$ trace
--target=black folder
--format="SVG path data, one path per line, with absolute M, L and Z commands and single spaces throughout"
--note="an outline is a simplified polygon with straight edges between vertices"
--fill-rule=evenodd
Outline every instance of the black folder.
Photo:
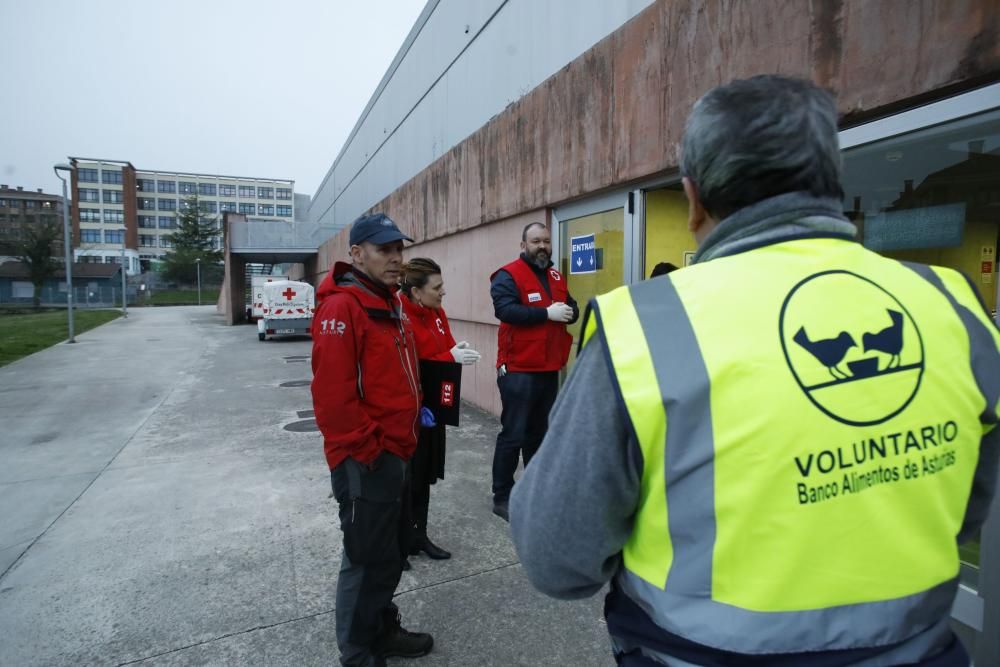
M 433 413 L 438 424 L 445 424 L 455 426 L 459 425 L 460 392 L 462 373 L 462 365 L 454 362 L 420 360 L 421 381 L 423 392 L 423 406 L 429 408 Z

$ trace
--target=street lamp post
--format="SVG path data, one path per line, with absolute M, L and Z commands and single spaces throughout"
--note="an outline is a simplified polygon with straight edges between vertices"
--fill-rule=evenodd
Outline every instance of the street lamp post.
M 126 272 L 126 242 L 127 228 L 123 226 L 123 236 L 121 252 L 122 291 L 122 312 L 123 318 L 127 318 L 127 295 Z
M 75 343 L 74 331 L 72 265 L 69 214 L 69 201 L 67 193 L 67 180 L 60 175 L 60 171 L 72 172 L 72 167 L 64 162 L 53 166 L 56 175 L 62 182 L 63 210 L 64 252 L 65 269 L 67 288 L 68 343 Z
M 201 289 L 200 266 L 201 258 L 196 258 L 197 281 L 198 289 L 198 305 L 201 306 L 202 304 L 201 293 Z

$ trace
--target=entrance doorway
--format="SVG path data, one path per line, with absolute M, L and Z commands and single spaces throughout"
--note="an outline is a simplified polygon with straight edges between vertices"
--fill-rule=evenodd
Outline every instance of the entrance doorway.
M 690 263 L 696 249 L 694 237 L 688 229 L 688 203 L 680 183 L 674 183 L 661 188 L 644 190 L 645 230 L 645 241 L 642 256 L 644 260 L 641 276 L 648 279 L 656 266 L 661 263 L 668 263 L 680 268 Z
M 578 207 L 557 209 L 554 213 L 558 224 L 558 268 L 567 279 L 569 292 L 578 303 L 582 315 L 577 322 L 567 328 L 574 340 L 574 352 L 570 356 L 565 372 L 568 373 L 575 361 L 575 353 L 579 340 L 586 304 L 594 297 L 619 287 L 625 282 L 626 248 L 625 202 L 627 195 L 601 198 L 585 208 Z

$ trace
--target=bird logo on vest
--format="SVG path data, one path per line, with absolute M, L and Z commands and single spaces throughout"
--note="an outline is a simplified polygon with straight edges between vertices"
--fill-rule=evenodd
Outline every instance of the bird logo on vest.
M 881 423 L 900 413 L 916 395 L 924 370 L 924 348 L 919 328 L 902 303 L 883 287 L 864 277 L 844 270 L 817 273 L 799 282 L 790 292 L 782 305 L 779 328 L 782 348 L 790 370 L 796 381 L 812 403 L 831 418 L 852 425 L 869 425 Z M 857 390 L 863 387 L 867 395 L 879 395 L 880 401 L 857 400 Z
M 556 281 L 560 281 L 561 280 L 561 276 L 557 270 L 553 269 L 549 269 L 550 277 Z

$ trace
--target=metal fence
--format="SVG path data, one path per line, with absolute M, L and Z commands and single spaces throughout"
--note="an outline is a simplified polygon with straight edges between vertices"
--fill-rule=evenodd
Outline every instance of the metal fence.
M 103 285 L 101 286 L 77 286 L 73 288 L 74 306 L 78 308 L 102 308 L 121 307 L 122 301 L 121 296 L 122 290 L 120 285 Z M 47 287 L 40 290 L 41 306 L 65 306 L 67 302 L 67 292 L 53 287 Z M 0 290 L 0 304 L 13 305 L 33 305 L 33 297 L 17 296 Z M 130 286 L 127 291 L 128 303 L 133 305 L 136 301 L 136 289 Z

